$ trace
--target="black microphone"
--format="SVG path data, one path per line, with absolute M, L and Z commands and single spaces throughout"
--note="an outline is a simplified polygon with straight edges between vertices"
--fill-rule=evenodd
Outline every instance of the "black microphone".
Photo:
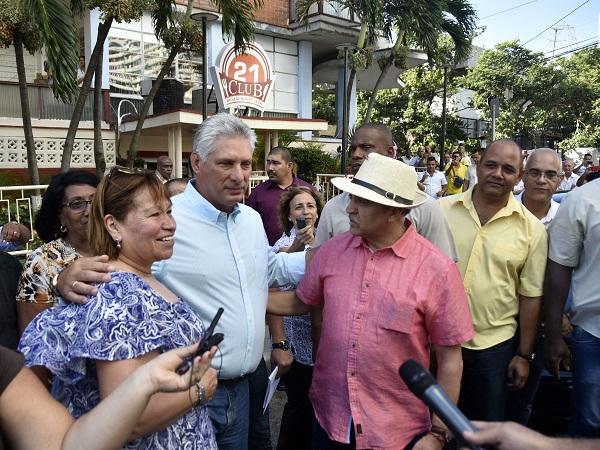
M 465 446 L 473 450 L 483 450 L 482 448 L 466 442 L 462 437 L 463 432 L 468 431 L 476 431 L 472 424 L 448 397 L 444 390 L 438 385 L 432 375 L 415 360 L 409 359 L 401 365 L 399 372 L 400 376 L 411 392 L 424 402 L 449 428 L 460 445 L 458 447 Z

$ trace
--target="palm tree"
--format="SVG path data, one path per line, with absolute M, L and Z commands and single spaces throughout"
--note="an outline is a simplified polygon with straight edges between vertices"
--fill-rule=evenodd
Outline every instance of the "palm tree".
M 103 57 L 103 48 L 101 48 L 94 76 L 94 94 L 93 111 L 94 133 L 94 155 L 96 174 L 98 177 L 102 177 L 106 168 L 106 164 L 104 154 L 101 123 L 102 121 L 103 101 L 102 94 L 102 79 Z
M 139 143 L 144 120 L 147 115 L 162 81 L 168 72 L 177 54 L 183 51 L 200 51 L 201 30 L 197 22 L 191 19 L 193 0 L 188 0 L 185 14 L 178 14 L 174 12 L 174 5 L 170 2 L 158 2 L 152 13 L 152 18 L 156 36 L 165 43 L 170 52 L 147 96 L 141 109 L 127 155 L 127 165 L 132 167 L 139 148 Z M 262 0 L 212 0 L 222 14 L 222 26 L 223 34 L 230 38 L 233 37 L 236 49 L 242 50 L 247 43 L 252 40 L 254 35 L 253 16 L 253 11 L 262 5 Z
M 144 3 L 133 0 L 122 0 L 119 8 L 114 8 L 113 2 L 104 2 L 101 0 L 96 0 L 85 4 L 91 8 L 98 7 L 102 13 L 103 20 L 98 25 L 97 38 L 76 100 L 65 140 L 61 162 L 61 172 L 65 172 L 69 170 L 74 143 L 80 120 L 83 113 L 84 105 L 89 93 L 92 78 L 96 72 L 99 60 L 102 56 L 102 50 L 111 26 L 114 20 L 118 22 L 136 20 L 140 18 L 143 13 L 144 7 Z M 72 1 L 77 4 L 77 0 Z
M 371 64 L 372 54 L 372 47 L 376 40 L 379 31 L 383 25 L 383 14 L 384 0 L 336 0 L 342 10 L 347 11 L 351 16 L 359 19 L 361 24 L 358 38 L 356 48 L 350 57 L 350 72 L 348 77 L 347 86 L 343 87 L 347 90 L 347 100 L 346 109 L 350 110 L 350 103 L 351 95 L 357 70 L 364 70 Z M 311 6 L 322 0 L 299 0 L 297 4 L 297 13 L 300 20 L 307 23 Z M 343 130 L 349 130 L 347 122 L 343 126 Z
M 458 62 L 467 58 L 471 48 L 471 41 L 476 28 L 476 13 L 468 0 L 432 0 L 425 2 L 418 0 L 387 0 L 384 5 L 384 25 L 383 30 L 386 37 L 391 40 L 393 33 L 397 33 L 395 42 L 389 55 L 378 61 L 381 70 L 368 103 L 364 121 L 369 122 L 380 85 L 393 63 L 404 66 L 408 47 L 411 44 L 423 49 L 427 53 L 430 63 L 449 62 L 448 55 L 440 51 L 439 37 L 444 34 L 449 35 L 454 45 L 454 61 Z
M 75 29 L 71 14 L 65 2 L 61 0 L 18 0 L 16 1 L 0 2 L 0 44 L 6 46 L 13 44 L 15 48 L 15 56 L 19 87 L 22 120 L 27 151 L 29 182 L 35 185 L 39 184 L 39 174 L 32 127 L 24 59 L 24 49 L 33 54 L 45 46 L 49 63 L 53 70 L 53 82 L 52 89 L 55 97 L 66 103 L 72 99 L 76 90 L 75 75 L 75 60 L 76 38 Z

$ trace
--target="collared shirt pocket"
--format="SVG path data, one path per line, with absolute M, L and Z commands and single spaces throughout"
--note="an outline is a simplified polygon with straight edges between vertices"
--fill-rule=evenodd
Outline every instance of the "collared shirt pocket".
M 379 326 L 385 330 L 407 334 L 411 332 L 415 310 L 414 306 L 400 301 L 391 292 L 387 292 L 383 299 L 382 306 L 379 312 Z

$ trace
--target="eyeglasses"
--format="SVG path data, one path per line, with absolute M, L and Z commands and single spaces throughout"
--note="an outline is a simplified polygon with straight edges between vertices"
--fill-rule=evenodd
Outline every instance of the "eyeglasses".
M 114 176 L 116 174 L 127 174 L 131 175 L 134 174 L 138 175 L 142 175 L 146 173 L 146 170 L 142 168 L 132 168 L 120 166 L 113 166 L 110 170 L 107 176 L 110 178 Z
M 89 204 L 90 206 L 93 200 L 93 199 L 88 200 L 76 199 L 64 204 L 60 205 L 64 207 L 69 207 L 72 211 L 77 212 L 82 212 L 86 209 Z
M 537 169 L 530 169 L 525 173 L 529 176 L 535 179 L 539 179 L 542 175 L 544 175 L 546 179 L 551 181 L 556 179 L 559 175 L 558 172 L 554 171 L 541 171 Z

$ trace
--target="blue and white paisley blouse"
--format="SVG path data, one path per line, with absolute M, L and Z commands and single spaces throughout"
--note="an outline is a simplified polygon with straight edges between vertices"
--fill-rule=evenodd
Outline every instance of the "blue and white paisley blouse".
M 286 337 L 294 349 L 294 358 L 298 363 L 310 366 L 313 366 L 311 326 L 311 317 L 309 313 L 299 316 L 284 316 L 284 328 Z M 295 228 L 291 228 L 289 236 L 283 233 L 279 240 L 274 243 L 273 250 L 278 251 L 282 248 L 290 247 L 294 242 L 296 235 Z M 291 290 L 296 289 L 294 285 L 290 284 L 281 287 L 280 290 Z
M 46 366 L 55 376 L 53 391 L 56 397 L 65 403 L 71 413 L 76 417 L 83 415 L 99 403 L 100 399 L 94 360 L 115 361 L 135 358 L 157 349 L 164 351 L 198 342 L 204 333 L 203 326 L 188 304 L 182 301 L 169 303 L 137 275 L 126 272 L 114 272 L 110 282 L 98 286 L 99 292 L 84 305 L 70 304 L 49 309 L 38 315 L 27 327 L 19 344 L 19 350 L 24 354 L 27 366 Z M 217 449 L 214 433 L 207 409 L 203 406 L 192 409 L 166 428 L 128 443 L 122 449 Z

